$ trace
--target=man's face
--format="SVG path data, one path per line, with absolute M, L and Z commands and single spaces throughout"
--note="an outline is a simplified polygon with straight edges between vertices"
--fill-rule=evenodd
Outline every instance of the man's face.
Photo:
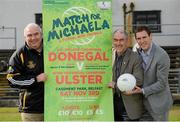
M 118 54 L 122 55 L 126 50 L 127 49 L 127 45 L 128 41 L 126 37 L 125 37 L 123 33 L 117 32 L 114 34 L 113 41 L 113 43 L 114 47 Z
M 150 33 L 150 37 L 146 31 L 140 31 L 142 32 L 137 32 L 136 35 L 136 40 L 138 44 L 140 47 L 141 48 L 146 52 L 147 51 L 148 51 L 151 45 L 152 41 L 152 36 Z
M 33 49 L 38 50 L 41 48 L 42 42 L 42 35 L 39 29 L 40 28 L 38 28 L 34 26 L 31 26 L 27 28 L 26 29 L 24 33 L 25 40 L 28 46 Z

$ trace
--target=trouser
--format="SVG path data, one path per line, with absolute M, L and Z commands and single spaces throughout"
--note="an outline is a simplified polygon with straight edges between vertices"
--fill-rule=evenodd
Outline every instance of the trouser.
M 21 113 L 21 118 L 23 122 L 34 121 L 44 121 L 44 114 L 42 113 Z
M 122 96 L 116 93 L 115 92 L 113 97 L 114 107 L 114 120 L 117 121 L 139 121 L 139 119 L 133 119 L 133 120 L 129 118 L 126 112 L 124 104 L 122 98 Z
M 115 93 L 113 98 L 114 106 L 114 120 L 117 121 L 124 121 L 124 117 L 123 116 L 125 112 L 125 108 L 122 100 L 122 97 L 116 93 Z

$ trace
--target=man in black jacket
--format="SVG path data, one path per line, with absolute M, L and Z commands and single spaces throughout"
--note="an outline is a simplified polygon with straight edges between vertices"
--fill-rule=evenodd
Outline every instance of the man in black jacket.
M 43 121 L 44 119 L 44 114 L 43 116 L 44 110 L 44 82 L 47 78 L 47 77 L 44 72 L 43 63 L 43 52 L 42 33 L 41 29 L 37 24 L 33 23 L 29 23 L 25 28 L 24 31 L 25 45 L 23 46 L 14 53 L 11 57 L 9 62 L 9 66 L 7 78 L 9 82 L 11 87 L 15 87 L 20 89 L 19 99 L 20 98 L 19 110 L 21 113 L 22 121 Z

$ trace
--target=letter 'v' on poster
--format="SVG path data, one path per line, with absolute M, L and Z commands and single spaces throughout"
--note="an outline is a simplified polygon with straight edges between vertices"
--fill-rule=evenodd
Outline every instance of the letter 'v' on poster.
M 112 45 L 112 1 L 110 0 L 62 0 L 43 0 L 43 32 L 44 60 L 45 72 L 48 76 L 48 79 L 45 84 L 45 121 L 113 121 L 113 101 L 112 90 L 107 87 L 107 83 L 111 81 L 112 75 L 112 51 L 111 53 Z

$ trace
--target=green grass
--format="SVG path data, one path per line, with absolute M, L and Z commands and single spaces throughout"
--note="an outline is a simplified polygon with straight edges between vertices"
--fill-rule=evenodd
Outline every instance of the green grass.
M 1 107 L 0 110 L 0 121 L 21 121 L 20 113 L 18 112 L 18 108 L 16 107 Z
M 0 110 L 0 121 L 21 121 L 20 115 L 18 111 L 18 108 L 16 107 L 1 107 Z M 169 121 L 180 121 L 180 105 L 177 105 L 173 106 L 170 112 Z
M 174 105 L 171 110 L 170 112 L 169 119 L 171 121 L 180 121 L 180 105 Z

